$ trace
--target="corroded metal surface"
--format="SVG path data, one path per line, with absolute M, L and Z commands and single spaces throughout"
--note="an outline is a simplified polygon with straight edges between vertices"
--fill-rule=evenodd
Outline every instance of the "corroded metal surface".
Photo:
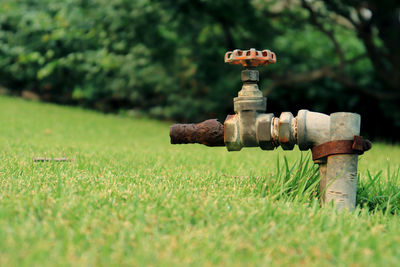
M 360 136 L 354 136 L 354 140 L 338 140 L 330 141 L 312 148 L 312 156 L 314 161 L 331 155 L 344 154 L 356 154 L 360 155 L 372 147 L 372 143 L 368 140 L 364 139 Z
M 175 124 L 170 127 L 170 136 L 171 144 L 180 144 L 197 143 L 212 147 L 217 146 L 224 146 L 224 125 L 220 123 L 217 119 L 210 119 L 201 123 L 195 124 Z
M 265 50 L 259 51 L 253 48 L 249 49 L 251 50 L 243 50 L 237 49 L 233 51 L 230 51 L 225 54 L 225 63 L 236 64 L 240 64 L 244 66 L 245 67 L 256 67 L 260 65 L 265 66 L 263 65 L 272 64 L 276 62 L 276 57 L 275 53 L 274 53 L 269 50 Z

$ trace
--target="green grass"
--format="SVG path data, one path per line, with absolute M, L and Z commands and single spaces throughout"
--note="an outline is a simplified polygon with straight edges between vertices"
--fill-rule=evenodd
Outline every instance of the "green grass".
M 216 265 L 237 266 L 241 265 L 368 266 L 398 266 L 400 262 L 399 214 L 400 210 L 400 147 L 376 143 L 371 151 L 360 157 L 359 208 L 353 213 L 336 213 L 331 206 L 321 208 L 318 201 L 318 176 L 307 152 L 294 151 L 247 149 L 231 154 L 223 148 L 210 148 L 197 145 L 169 145 L 168 124 L 146 119 L 135 119 L 101 114 L 81 109 L 29 102 L 0 96 L 0 266 L 97 265 Z M 33 163 L 31 158 L 40 156 L 72 158 L 72 163 Z

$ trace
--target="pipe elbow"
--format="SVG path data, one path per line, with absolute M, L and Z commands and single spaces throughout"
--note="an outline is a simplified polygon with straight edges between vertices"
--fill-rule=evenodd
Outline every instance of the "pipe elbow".
M 297 142 L 300 150 L 307 150 L 317 145 L 330 141 L 330 116 L 322 113 L 315 112 L 311 112 L 307 110 L 300 110 L 297 115 Z

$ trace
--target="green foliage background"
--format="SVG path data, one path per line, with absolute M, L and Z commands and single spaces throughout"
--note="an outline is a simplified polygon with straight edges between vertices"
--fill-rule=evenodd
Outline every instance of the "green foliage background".
M 283 11 L 281 16 L 270 16 L 272 1 L 242 1 L 136 0 L 66 0 L 62 1 L 44 0 L 0 0 L 0 84 L 10 89 L 15 95 L 26 91 L 34 92 L 43 100 L 69 104 L 77 104 L 108 112 L 125 110 L 135 114 L 145 113 L 157 118 L 181 121 L 198 121 L 211 117 L 223 119 L 228 113 L 232 113 L 232 99 L 240 88 L 240 68 L 223 64 L 224 52 L 237 48 L 269 49 L 277 53 L 278 63 L 261 69 L 261 88 L 268 88 L 273 80 L 269 77 L 284 77 L 338 63 L 338 58 L 329 39 L 305 21 L 308 12 L 297 6 Z M 267 93 L 269 111 L 278 114 L 286 109 L 294 113 L 302 108 L 329 113 L 337 111 L 355 111 L 365 117 L 363 128 L 372 137 L 395 138 L 394 132 L 400 128 L 400 113 L 398 105 L 393 100 L 379 101 L 328 78 L 323 78 L 311 83 L 307 82 L 279 86 Z M 377 79 L 370 61 L 365 58 L 346 68 L 346 73 L 358 84 L 375 90 L 382 86 Z M 354 58 L 366 52 L 363 45 L 352 30 L 334 25 L 327 25 L 334 30 L 347 58 Z

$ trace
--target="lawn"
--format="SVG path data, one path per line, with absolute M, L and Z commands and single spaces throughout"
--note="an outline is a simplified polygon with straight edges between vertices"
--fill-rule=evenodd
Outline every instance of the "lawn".
M 263 151 L 257 148 L 228 153 L 224 148 L 210 148 L 199 145 L 169 145 L 169 123 L 121 116 L 107 115 L 81 109 L 27 101 L 1 96 L 0 104 L 0 265 L 4 266 L 139 265 L 215 265 L 238 266 L 248 265 L 361 266 L 400 266 L 400 147 L 378 143 L 359 160 L 359 206 L 354 213 L 336 213 L 331 206 L 319 207 L 316 170 L 311 161 L 309 152 L 275 150 Z M 73 162 L 33 162 L 34 157 L 69 157 Z

